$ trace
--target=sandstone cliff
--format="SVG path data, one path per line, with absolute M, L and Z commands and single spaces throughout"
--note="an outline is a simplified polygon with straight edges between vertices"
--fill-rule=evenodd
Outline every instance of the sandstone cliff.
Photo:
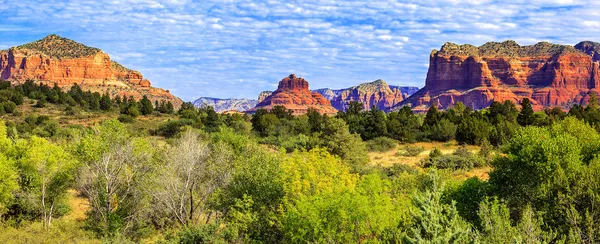
M 75 82 L 85 90 L 102 93 L 107 93 L 112 96 L 132 96 L 137 99 L 141 99 L 144 94 L 152 101 L 159 100 L 171 101 L 176 108 L 182 104 L 182 100 L 173 95 L 167 90 L 152 87 L 150 82 L 143 77 L 141 73 L 126 68 L 110 59 L 109 55 L 97 48 L 89 47 L 71 40 L 54 35 L 49 35 L 43 39 L 23 45 L 0 51 L 0 78 L 15 83 L 20 83 L 29 79 L 43 82 L 51 85 L 55 83 L 63 89 L 69 89 Z
M 304 78 L 296 77 L 293 73 L 287 77 L 281 80 L 279 83 L 278 89 L 258 103 L 256 107 L 248 111 L 253 112 L 260 108 L 269 110 L 276 106 L 280 105 L 285 107 L 288 109 L 293 110 L 294 114 L 305 114 L 308 108 L 313 108 L 321 113 L 328 114 L 333 114 L 337 112 L 335 108 L 331 106 L 330 102 L 319 93 L 310 91 L 308 82 Z
M 510 100 L 517 103 L 526 97 L 531 99 L 535 109 L 541 109 L 547 106 L 554 106 L 567 107 L 576 103 L 585 103 L 589 97 L 589 92 L 596 89 L 600 80 L 598 66 L 600 44 L 591 42 L 583 42 L 574 46 L 553 44 L 545 42 L 541 42 L 530 46 L 521 46 L 513 41 L 506 41 L 501 43 L 491 42 L 478 47 L 470 45 L 459 45 L 451 43 L 444 44 L 440 51 L 433 50 L 430 56 L 430 62 L 425 87 L 397 106 L 409 105 L 418 111 L 424 111 L 433 104 L 444 110 L 459 101 L 475 109 L 479 109 L 489 106 L 493 100 L 498 101 Z

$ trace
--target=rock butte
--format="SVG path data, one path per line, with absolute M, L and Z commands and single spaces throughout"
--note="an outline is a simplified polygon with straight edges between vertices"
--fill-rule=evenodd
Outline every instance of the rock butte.
M 582 42 L 574 46 L 553 44 L 542 42 L 529 46 L 521 46 L 513 41 L 506 41 L 501 43 L 489 42 L 479 47 L 449 43 L 444 44 L 440 51 L 433 50 L 430 56 L 430 60 L 425 87 L 398 105 L 394 109 L 407 105 L 411 106 L 415 111 L 426 111 L 429 106 L 436 105 L 442 109 L 447 109 L 459 101 L 472 108 L 479 109 L 487 107 L 494 101 L 502 101 L 509 100 L 518 103 L 524 98 L 529 98 L 537 111 L 550 106 L 567 108 L 573 104 L 582 104 L 587 102 L 590 92 L 597 92 L 600 80 L 599 64 L 600 56 L 600 44 L 592 42 Z
M 393 107 L 417 91 L 419 89 L 415 87 L 403 87 L 389 86 L 384 80 L 376 80 L 376 81 L 360 84 L 360 85 L 340 90 L 326 90 L 320 93 L 324 93 L 329 96 L 333 96 L 331 99 L 331 103 L 336 109 L 344 111 L 348 108 L 348 104 L 352 101 L 356 101 L 362 103 L 365 109 L 369 109 L 374 106 L 381 110 L 388 111 Z
M 319 112 L 325 114 L 335 114 L 338 110 L 331 106 L 330 102 L 319 93 L 310 91 L 308 82 L 303 78 L 296 77 L 293 73 L 287 77 L 281 80 L 279 83 L 278 89 L 258 103 L 256 107 L 248 111 L 252 113 L 258 109 L 265 109 L 269 110 L 278 105 L 283 106 L 293 111 L 294 114 L 305 114 L 309 108 L 315 109 Z
M 167 90 L 152 87 L 150 82 L 144 78 L 138 71 L 130 70 L 111 60 L 108 54 L 99 49 L 86 46 L 71 40 L 54 35 L 50 35 L 40 40 L 5 50 L 0 50 L 0 78 L 15 83 L 21 83 L 29 79 L 42 82 L 51 85 L 55 84 L 64 89 L 69 89 L 72 85 L 77 84 L 81 86 L 83 90 L 88 90 L 102 94 L 107 93 L 112 97 L 117 95 L 130 97 L 132 96 L 139 101 L 145 94 L 151 101 L 170 101 L 176 108 L 182 104 L 182 100 L 174 96 Z

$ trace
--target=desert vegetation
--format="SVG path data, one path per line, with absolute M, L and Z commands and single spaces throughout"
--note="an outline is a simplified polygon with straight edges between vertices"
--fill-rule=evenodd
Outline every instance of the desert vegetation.
M 158 243 L 512 243 L 596 243 L 599 237 L 600 212 L 595 206 L 599 203 L 600 167 L 597 155 L 600 150 L 600 109 L 595 95 L 587 106 L 574 105 L 568 113 L 556 108 L 535 113 L 526 99 L 518 106 L 510 102 L 494 103 L 486 110 L 474 111 L 460 104 L 444 112 L 433 107 L 425 114 L 415 114 L 407 107 L 387 114 L 377 109 L 363 110 L 362 104 L 352 103 L 347 111 L 329 117 L 311 109 L 304 115 L 296 116 L 282 106 L 269 110 L 257 110 L 255 114 L 218 114 L 211 107 L 196 108 L 188 102 L 176 110 L 166 103 L 107 96 L 86 92 L 75 86 L 66 92 L 31 81 L 17 87 L 1 82 L 0 103 L 5 108 L 0 121 L 0 243 L 58 243 L 147 242 Z M 93 119 L 88 124 L 74 123 L 82 117 Z

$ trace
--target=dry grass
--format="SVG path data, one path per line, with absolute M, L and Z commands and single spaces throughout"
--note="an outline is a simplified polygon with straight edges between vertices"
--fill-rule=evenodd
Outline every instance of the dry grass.
M 396 164 L 403 164 L 411 166 L 418 169 L 422 169 L 419 164 L 421 160 L 427 158 L 429 154 L 434 148 L 438 148 L 443 154 L 450 154 L 460 147 L 455 141 L 446 143 L 436 142 L 420 142 L 408 144 L 402 144 L 397 146 L 391 150 L 386 152 L 369 152 L 370 163 L 376 166 L 389 167 Z M 475 176 L 481 179 L 487 180 L 489 178 L 488 174 L 492 168 L 489 167 L 484 167 L 480 168 L 476 168 L 470 171 L 455 171 L 454 176 L 458 179 L 467 179 Z M 401 155 L 396 152 L 404 152 L 404 147 L 408 145 L 414 147 L 423 147 L 425 150 L 415 157 Z M 474 153 L 476 153 L 481 149 L 477 146 L 468 145 L 467 148 Z
M 68 189 L 68 201 L 71 211 L 66 215 L 62 217 L 63 220 L 70 221 L 77 221 L 81 222 L 87 219 L 86 214 L 90 207 L 89 202 L 86 198 L 80 196 L 79 192 L 73 189 Z

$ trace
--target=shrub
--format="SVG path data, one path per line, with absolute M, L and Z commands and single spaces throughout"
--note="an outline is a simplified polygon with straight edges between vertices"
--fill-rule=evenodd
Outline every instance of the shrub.
M 434 167 L 440 169 L 465 170 L 469 170 L 473 168 L 473 162 L 468 158 L 463 157 L 455 155 L 443 155 L 432 158 L 423 159 L 422 166 L 426 168 L 430 167 Z
M 418 155 L 424 151 L 425 150 L 424 147 L 420 146 L 422 147 L 416 146 L 407 145 L 402 149 L 404 150 L 399 150 L 396 154 L 396 156 L 400 156 L 413 157 Z
M 437 147 L 435 148 L 431 151 L 430 150 L 429 157 L 430 158 L 434 158 L 442 155 L 442 153 Z
M 174 136 L 178 134 L 182 131 L 182 127 L 187 126 L 191 126 L 195 123 L 194 122 L 193 120 L 185 119 L 182 119 L 178 120 L 174 120 L 168 121 L 160 126 L 155 132 L 155 134 L 165 137 L 169 138 Z
M 119 121 L 123 123 L 131 123 L 135 122 L 135 117 L 131 115 L 127 114 L 121 114 L 118 118 Z
M 369 151 L 374 152 L 374 151 L 379 152 L 384 152 L 388 151 L 392 149 L 397 145 L 397 141 L 393 139 L 386 137 L 378 137 L 366 142 Z
M 473 156 L 473 154 L 472 152 L 468 150 L 466 146 L 460 146 L 460 147 L 456 149 L 453 153 L 453 155 L 464 157 L 469 157 Z
M 409 165 L 403 164 L 395 164 L 390 167 L 387 167 L 382 169 L 383 173 L 389 177 L 393 177 L 399 175 L 403 173 L 416 174 L 418 173 L 418 170 L 413 167 Z

